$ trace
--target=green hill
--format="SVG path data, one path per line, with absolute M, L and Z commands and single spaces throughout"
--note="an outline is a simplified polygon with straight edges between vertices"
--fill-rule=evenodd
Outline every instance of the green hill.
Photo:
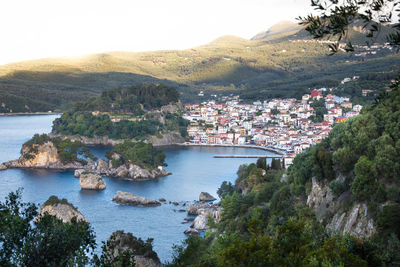
M 310 87 L 337 85 L 343 78 L 362 74 L 380 72 L 390 72 L 392 66 L 398 66 L 399 55 L 387 49 L 380 48 L 364 56 L 357 56 L 340 53 L 334 57 L 328 56 L 327 45 L 313 40 L 302 30 L 295 32 L 296 25 L 282 26 L 277 26 L 268 38 L 260 40 L 248 40 L 233 36 L 222 37 L 206 45 L 186 50 L 172 50 L 135 53 L 129 52 L 111 52 L 71 58 L 52 58 L 14 63 L 0 66 L 0 112 L 15 112 L 63 109 L 73 102 L 97 95 L 103 90 L 145 83 L 161 83 L 178 88 L 183 102 L 199 101 L 209 98 L 211 94 L 241 94 L 244 99 L 299 96 Z M 206 92 L 204 97 L 197 96 L 200 90 Z
M 360 115 L 340 124 L 335 125 L 328 138 L 296 157 L 287 171 L 283 170 L 276 159 L 267 167 L 265 159 L 259 159 L 256 164 L 244 165 L 239 167 L 235 184 L 224 182 L 217 192 L 221 199 L 222 210 L 217 223 L 210 218 L 205 237 L 191 236 L 180 246 L 176 247 L 174 258 L 169 266 L 399 266 L 400 230 L 400 91 L 398 82 L 392 92 L 380 97 L 374 105 L 364 107 Z

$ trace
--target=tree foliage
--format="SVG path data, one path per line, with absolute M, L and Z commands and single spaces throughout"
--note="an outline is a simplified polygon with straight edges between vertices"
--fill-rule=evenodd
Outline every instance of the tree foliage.
M 390 26 L 391 30 L 386 35 L 386 39 L 392 46 L 400 48 L 400 27 L 399 2 L 395 0 L 373 0 L 369 1 L 347 0 L 311 0 L 311 4 L 317 12 L 317 15 L 310 15 L 306 17 L 299 17 L 300 24 L 306 25 L 306 30 L 315 38 L 332 37 L 336 37 L 336 42 L 330 43 L 329 48 L 333 54 L 339 51 L 339 42 L 345 42 L 343 49 L 347 52 L 352 52 L 355 50 L 349 35 L 350 29 L 355 23 L 362 23 L 362 29 L 366 31 L 365 37 L 369 40 L 375 40 L 382 31 L 382 24 L 392 23 Z
M 165 154 L 160 150 L 156 148 L 150 143 L 138 142 L 134 142 L 127 140 L 121 144 L 117 144 L 113 149 L 112 153 L 108 155 L 110 161 L 111 159 L 113 167 L 117 167 L 123 164 L 128 163 L 135 164 L 147 168 L 152 169 L 159 166 L 168 166 L 165 162 Z M 114 154 L 118 155 L 117 160 L 113 155 Z
M 65 223 L 53 216 L 48 215 L 41 216 L 40 221 L 33 223 L 33 219 L 38 215 L 37 211 L 38 207 L 31 203 L 25 203 L 21 202 L 21 190 L 9 194 L 5 201 L 0 203 L 0 266 L 83 266 L 89 263 L 89 257 L 95 247 L 95 238 L 93 230 L 87 222 L 72 220 L 71 223 Z

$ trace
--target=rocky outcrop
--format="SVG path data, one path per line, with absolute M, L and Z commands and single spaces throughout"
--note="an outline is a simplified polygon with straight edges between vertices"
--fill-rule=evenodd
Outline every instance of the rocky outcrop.
M 354 203 L 352 207 L 346 211 L 342 211 L 341 209 L 344 203 L 350 199 L 350 191 L 345 192 L 337 198 L 334 198 L 333 194 L 326 181 L 319 181 L 314 178 L 312 180 L 312 189 L 307 199 L 307 205 L 314 210 L 315 210 L 317 218 L 320 222 L 325 222 L 326 228 L 330 231 L 342 234 L 349 234 L 361 238 L 369 238 L 376 232 L 375 223 L 369 214 L 367 205 L 364 203 Z
M 24 145 L 21 150 L 21 155 L 19 159 L 10 161 L 3 163 L 7 168 L 35 168 L 58 169 L 64 170 L 71 169 L 79 169 L 84 168 L 84 165 L 78 161 L 66 164 L 63 164 L 60 160 L 56 146 L 50 141 L 40 145 L 34 144 L 30 147 Z
M 210 217 L 215 221 L 213 222 L 219 222 L 221 214 L 221 208 L 219 204 L 210 205 L 206 203 L 201 202 L 197 202 L 187 207 L 188 214 L 191 215 L 198 215 L 193 221 L 191 225 L 188 229 L 186 229 L 184 233 L 187 234 L 199 234 L 204 231 L 208 229 L 208 228 L 207 224 Z
M 63 170 L 72 170 L 85 168 L 85 166 L 80 162 L 76 162 L 65 164 L 61 163 L 60 161 L 52 163 L 45 165 L 35 165 L 27 164 L 24 162 L 19 161 L 21 160 L 14 160 L 3 163 L 7 168 L 14 168 L 18 169 L 29 168 L 46 169 Z
M 150 142 L 153 143 L 154 146 L 164 146 L 169 145 L 180 144 L 185 142 L 185 140 L 181 135 L 179 132 L 168 132 L 170 133 L 163 134 L 162 138 L 156 137 L 157 136 L 153 136 L 150 138 Z
M 0 164 L 0 172 L 2 170 L 6 170 L 7 168 L 7 166 L 3 164 Z
M 74 171 L 74 176 L 75 178 L 79 178 L 82 173 L 86 171 L 85 169 L 78 169 Z
M 163 265 L 158 261 L 154 259 L 138 255 L 137 254 L 134 258 L 135 262 L 135 266 L 138 267 L 162 267 Z
M 56 146 L 51 142 L 47 142 L 42 145 L 33 144 L 31 148 L 27 146 L 23 146 L 21 152 L 22 156 L 19 158 L 18 162 L 22 165 L 26 167 L 44 167 L 53 164 L 58 163 L 60 160 L 58 156 L 58 152 Z M 29 150 L 33 149 L 35 152 L 33 153 Z
M 106 173 L 108 170 L 108 163 L 102 159 L 99 159 L 97 163 L 96 169 L 98 173 Z
M 65 223 L 70 223 L 72 219 L 72 218 L 76 217 L 76 221 L 81 221 L 88 222 L 86 218 L 71 204 L 67 202 L 65 201 L 67 200 L 60 200 L 56 197 L 53 196 L 41 206 L 39 210 L 39 214 L 35 219 L 36 222 L 40 221 L 40 219 L 44 214 L 48 213 L 48 214 L 56 217 L 61 220 Z M 56 199 L 56 201 L 49 201 L 53 199 Z
M 212 206 L 207 203 L 201 202 L 195 202 L 195 203 L 190 205 L 186 207 L 186 209 L 189 215 L 198 215 L 202 213 L 204 211 L 210 208 Z
M 134 256 L 135 266 L 140 267 L 163 267 L 157 255 L 153 250 L 151 246 L 149 246 L 142 240 L 137 238 L 130 233 L 125 233 L 122 231 L 117 231 L 112 233 L 109 239 L 105 248 L 107 254 L 110 258 L 110 261 L 117 257 L 119 253 L 123 253 L 127 252 L 131 255 Z
M 154 206 L 159 206 L 162 204 L 161 203 L 155 200 L 148 199 L 143 197 L 132 194 L 127 192 L 117 191 L 112 200 L 119 204 L 125 205 L 138 206 L 147 206 L 145 207 Z
M 79 182 L 82 189 L 97 190 L 102 190 L 106 188 L 106 185 L 102 177 L 98 174 L 90 172 L 84 172 L 80 175 Z
M 216 200 L 217 199 L 210 194 L 206 192 L 201 192 L 199 198 L 199 200 L 204 202 L 208 202 Z
M 161 168 L 157 168 L 152 170 L 151 171 L 140 167 L 138 165 L 130 164 L 124 164 L 116 168 L 111 167 L 109 170 L 103 173 L 104 174 L 108 176 L 120 178 L 124 178 L 136 180 L 145 180 L 154 179 L 165 176 L 166 176 L 172 173 L 166 171 Z
M 311 208 L 315 210 L 317 217 L 317 219 L 321 221 L 327 214 L 331 209 L 334 204 L 333 201 L 334 196 L 333 195 L 330 188 L 323 181 L 319 182 L 314 176 L 312 179 L 312 188 L 310 193 L 308 196 L 307 201 L 307 205 Z
M 361 238 L 370 237 L 376 232 L 375 223 L 373 219 L 369 218 L 368 209 L 367 205 L 364 203 L 355 203 L 349 211 L 341 213 L 336 213 L 330 222 L 327 226 L 329 230 L 334 232 L 338 232 L 342 234 L 349 234 Z

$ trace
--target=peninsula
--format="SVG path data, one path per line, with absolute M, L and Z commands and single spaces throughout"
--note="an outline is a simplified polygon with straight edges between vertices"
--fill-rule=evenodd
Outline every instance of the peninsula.
M 58 119 L 53 122 L 53 129 L 51 135 L 56 136 L 67 137 L 72 140 L 76 140 L 88 145 L 114 145 L 123 143 L 125 140 L 150 142 L 156 145 L 170 145 L 184 142 L 187 135 L 186 129 L 188 124 L 187 120 L 182 118 L 183 110 L 182 104 L 179 100 L 179 94 L 175 88 L 169 87 L 161 84 L 155 85 L 144 84 L 140 86 L 133 86 L 122 89 L 118 88 L 106 91 L 96 98 L 91 98 L 85 102 L 78 102 L 71 111 L 66 112 Z

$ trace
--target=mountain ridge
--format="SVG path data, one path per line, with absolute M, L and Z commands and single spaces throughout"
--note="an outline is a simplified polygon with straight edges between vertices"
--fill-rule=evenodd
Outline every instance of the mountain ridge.
M 114 51 L 78 57 L 49 58 L 12 63 L 0 66 L 0 112 L 24 112 L 63 109 L 75 101 L 98 95 L 103 90 L 145 83 L 161 83 L 176 87 L 181 94 L 183 102 L 202 101 L 214 95 L 239 94 L 245 99 L 280 97 L 298 97 L 313 86 L 328 87 L 339 83 L 344 77 L 390 70 L 392 65 L 396 67 L 399 56 L 386 49 L 376 49 L 376 54 L 358 57 L 342 53 L 330 58 L 327 45 L 307 36 L 303 29 L 294 34 L 290 32 L 279 34 L 260 40 L 249 40 L 234 36 L 223 36 L 207 44 L 190 49 L 135 52 Z M 204 97 L 197 96 L 200 91 L 204 91 Z M 39 110 L 34 108 L 40 106 Z

